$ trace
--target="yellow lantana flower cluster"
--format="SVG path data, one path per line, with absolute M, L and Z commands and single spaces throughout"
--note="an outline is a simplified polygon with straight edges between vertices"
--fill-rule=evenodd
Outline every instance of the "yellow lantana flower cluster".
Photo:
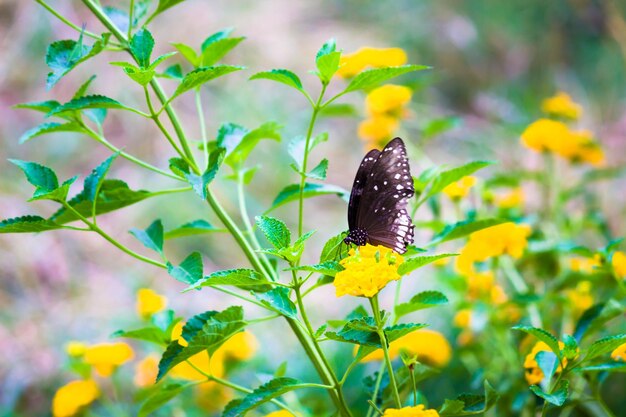
M 167 305 L 167 298 L 155 292 L 154 290 L 146 288 L 142 288 L 138 290 L 136 300 L 136 309 L 139 316 L 143 318 L 148 318 L 164 309 Z
M 603 150 L 595 140 L 593 133 L 587 130 L 573 130 L 562 121 L 542 118 L 529 125 L 521 136 L 522 143 L 527 147 L 538 152 L 551 152 L 572 162 L 582 162 L 597 166 L 604 165 L 605 156 Z M 560 93 L 555 96 L 544 101 L 542 108 L 549 115 L 572 119 L 577 119 L 582 111 L 581 107 L 572 101 L 570 97 L 564 93 Z
M 114 343 L 103 343 L 94 345 L 87 347 L 83 355 L 83 361 L 92 366 L 98 374 L 104 377 L 111 376 L 116 369 L 133 358 L 134 354 L 132 349 L 128 344 L 121 342 Z
M 611 358 L 617 361 L 622 361 L 626 362 L 626 343 L 624 343 L 616 348 L 611 354 Z
M 404 407 L 400 409 L 386 409 L 384 412 L 383 417 L 440 417 L 437 411 L 433 409 L 425 409 L 424 405 L 421 404 L 413 407 Z
M 407 55 L 403 49 L 399 48 L 380 48 L 364 47 L 351 54 L 344 54 L 341 56 L 340 65 L 337 75 L 344 78 L 349 78 L 354 76 L 367 68 L 374 68 L 392 66 L 398 66 L 406 64 L 407 60 Z
M 404 86 L 388 84 L 377 88 L 371 91 L 366 98 L 366 105 L 367 119 L 360 123 L 358 130 L 358 136 L 368 144 L 368 147 L 376 147 L 380 148 L 384 143 L 392 137 L 399 126 L 401 120 L 407 113 L 406 107 L 410 102 L 412 95 L 412 90 Z
M 408 334 L 390 343 L 389 348 L 389 355 L 392 360 L 398 357 L 401 351 L 405 351 L 411 355 L 415 355 L 419 361 L 438 368 L 446 366 L 450 361 L 452 354 L 452 349 L 450 344 L 443 334 L 433 330 L 427 329 L 423 329 Z M 378 349 L 361 360 L 364 362 L 370 362 L 383 360 L 384 356 L 382 349 Z M 354 351 L 355 355 L 358 350 L 358 345 Z
M 448 185 L 441 191 L 453 200 L 459 200 L 465 197 L 469 194 L 470 189 L 476 184 L 477 179 L 473 176 L 465 176 L 459 180 Z
M 575 272 L 581 272 L 579 273 L 589 274 L 593 273 L 595 269 L 601 266 L 601 259 L 600 255 L 596 254 L 593 258 L 585 257 L 578 257 L 570 259 L 570 269 Z
M 399 279 L 398 268 L 404 261 L 403 257 L 390 249 L 383 246 L 375 246 L 369 244 L 350 250 L 349 256 L 341 260 L 340 263 L 344 268 L 344 270 L 336 274 L 334 282 L 337 298 L 345 295 L 360 296 L 370 298 L 374 296 L 391 281 Z
M 75 415 L 98 398 L 100 394 L 100 390 L 94 380 L 89 379 L 84 380 L 78 380 L 72 381 L 61 387 L 55 393 L 52 403 L 52 413 L 54 417 L 70 417 Z
M 535 358 L 539 352 L 552 352 L 548 345 L 541 341 L 538 341 L 533 347 L 530 353 L 526 357 L 524 363 L 525 373 L 525 377 L 529 385 L 535 385 L 541 383 L 545 376 L 538 364 Z M 559 348 L 564 349 L 564 343 L 559 340 Z M 560 364 L 555 372 L 558 373 L 563 370 Z M 562 363 L 566 366 L 568 360 L 564 358 Z
M 522 206 L 525 201 L 525 193 L 521 187 L 517 187 L 504 194 L 495 196 L 495 203 L 499 208 L 506 209 L 510 209 Z
M 507 254 L 515 258 L 520 258 L 528 244 L 528 238 L 531 233 L 530 226 L 523 224 L 518 225 L 512 222 L 508 222 L 472 233 L 467 243 L 458 256 L 455 264 L 457 271 L 463 275 L 468 276 L 475 273 L 474 264 L 477 262 L 483 262 L 490 258 L 502 255 Z
M 594 302 L 594 298 L 591 290 L 592 288 L 592 283 L 589 281 L 579 281 L 575 288 L 567 291 L 566 294 L 570 302 L 573 312 L 576 317 L 580 316 L 584 311 L 588 309 L 592 306 Z
M 613 253 L 611 260 L 611 263 L 615 274 L 618 278 L 622 279 L 626 278 L 626 253 L 619 251 Z

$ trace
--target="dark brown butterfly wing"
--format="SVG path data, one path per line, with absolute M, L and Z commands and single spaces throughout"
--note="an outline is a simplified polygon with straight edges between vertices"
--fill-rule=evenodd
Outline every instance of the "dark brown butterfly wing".
M 355 227 L 366 230 L 369 244 L 382 245 L 402 254 L 406 251 L 407 245 L 413 242 L 413 227 L 411 219 L 407 211 L 408 199 L 414 195 L 414 188 L 405 146 L 401 138 L 395 138 L 387 144 L 379 154 L 366 179 L 364 188 L 360 195 L 358 211 L 356 215 Z
M 380 154 L 380 151 L 373 149 L 366 154 L 361 163 L 357 171 L 353 185 L 350 197 L 348 211 L 348 221 L 349 229 L 353 231 L 356 227 L 357 221 L 361 207 L 361 198 L 372 169 Z

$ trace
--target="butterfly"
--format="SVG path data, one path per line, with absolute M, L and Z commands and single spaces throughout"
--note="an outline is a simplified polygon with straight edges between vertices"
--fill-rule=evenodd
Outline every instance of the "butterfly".
M 375 149 L 368 152 L 363 159 L 357 171 L 350 197 L 348 211 L 349 234 L 343 239 L 345 243 L 360 246 L 367 244 L 384 246 L 391 249 L 400 254 L 406 253 L 408 244 L 413 243 L 414 235 L 414 226 L 407 210 L 408 199 L 412 197 L 415 193 L 405 145 L 402 139 L 398 137 L 389 142 L 381 152 Z

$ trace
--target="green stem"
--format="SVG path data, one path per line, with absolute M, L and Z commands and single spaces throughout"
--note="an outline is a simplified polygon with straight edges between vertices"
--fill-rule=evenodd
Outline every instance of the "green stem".
M 368 401 L 371 406 L 368 410 L 366 417 L 371 417 L 377 408 L 375 404 L 376 402 L 382 381 L 382 377 L 384 372 L 385 363 L 381 363 L 377 376 L 371 400 Z
M 201 97 L 200 89 L 195 90 L 195 100 L 198 116 L 200 127 L 201 136 L 203 145 L 204 161 L 204 166 L 206 170 L 208 167 L 209 155 L 208 144 L 208 140 L 206 130 L 206 126 L 204 114 Z
M 82 221 L 92 230 L 100 235 L 106 240 L 122 251 L 135 258 L 142 261 L 161 268 L 167 269 L 167 265 L 163 263 L 144 256 L 137 253 L 123 245 L 109 235 L 81 214 L 70 205 L 66 202 L 61 203 L 66 209 L 74 214 L 78 218 Z
M 316 119 L 321 109 L 321 102 L 327 87 L 324 83 L 319 96 L 313 107 L 313 111 L 307 131 L 302 165 L 301 179 L 300 183 L 299 204 L 298 231 L 298 237 L 302 236 L 303 232 L 304 201 L 304 189 L 306 181 L 306 177 L 309 153 L 310 143 Z
M 522 294 L 528 293 L 528 287 L 525 281 L 517 269 L 512 259 L 507 256 L 501 256 L 497 261 L 502 270 L 511 283 L 517 293 Z M 543 328 L 541 316 L 536 304 L 530 303 L 532 304 L 528 304 L 527 309 L 532 326 L 539 328 Z
M 370 301 L 374 316 L 375 321 L 383 352 L 384 358 L 388 373 L 389 373 L 390 385 L 394 397 L 395 405 L 399 409 L 403 406 L 400 398 L 393 368 L 389 353 L 387 340 L 380 315 L 378 296 L 376 295 L 370 299 Z
M 127 39 L 131 40 L 131 35 L 132 31 L 134 14 L 134 0 L 130 0 L 129 13 L 128 12 L 129 17 L 127 35 Z

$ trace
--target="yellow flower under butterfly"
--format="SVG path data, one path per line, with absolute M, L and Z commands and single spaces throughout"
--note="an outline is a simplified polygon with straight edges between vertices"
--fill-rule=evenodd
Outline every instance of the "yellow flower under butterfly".
M 361 122 L 358 128 L 358 136 L 367 143 L 368 147 L 381 148 L 381 144 L 390 139 L 399 126 L 399 122 L 397 118 L 385 115 L 376 115 L 378 116 L 371 117 Z
M 452 350 L 450 344 L 442 333 L 428 329 L 423 329 L 408 334 L 390 343 L 389 348 L 389 355 L 392 360 L 398 357 L 401 351 L 405 351 L 411 355 L 417 356 L 418 361 L 422 362 L 428 365 L 440 368 L 448 364 L 452 355 Z M 362 358 L 362 362 L 366 362 L 379 361 L 384 359 L 383 350 L 379 349 Z M 355 354 L 359 348 L 355 347 Z
M 572 100 L 572 99 L 566 92 L 559 92 L 551 97 L 544 99 L 541 105 L 541 108 L 543 112 L 549 115 L 575 120 L 579 119 L 583 112 L 582 106 Z
M 93 380 L 89 379 L 87 380 L 78 380 L 70 382 L 57 390 L 52 401 L 52 413 L 54 417 L 70 417 L 79 413 L 82 409 L 90 404 L 97 399 L 100 394 L 100 390 Z
M 350 249 L 349 256 L 341 260 L 340 263 L 344 268 L 344 270 L 336 274 L 334 282 L 337 297 L 348 295 L 372 298 L 390 282 L 399 279 L 398 268 L 404 261 L 403 257 L 390 249 L 383 246 L 373 246 L 368 244 L 351 250 Z
M 132 359 L 134 355 L 132 348 L 128 344 L 121 342 L 115 343 L 103 343 L 94 345 L 87 347 L 83 355 L 83 359 L 85 363 L 92 365 L 98 374 L 104 377 L 111 376 L 118 367 Z
M 381 48 L 363 47 L 355 52 L 341 55 L 340 66 L 337 75 L 344 78 L 349 78 L 354 76 L 365 69 L 392 66 L 398 66 L 406 64 L 407 58 L 405 51 L 400 48 Z
M 425 409 L 424 405 L 421 404 L 413 407 L 404 407 L 400 409 L 386 409 L 384 412 L 383 417 L 440 417 L 437 411 L 433 409 Z

